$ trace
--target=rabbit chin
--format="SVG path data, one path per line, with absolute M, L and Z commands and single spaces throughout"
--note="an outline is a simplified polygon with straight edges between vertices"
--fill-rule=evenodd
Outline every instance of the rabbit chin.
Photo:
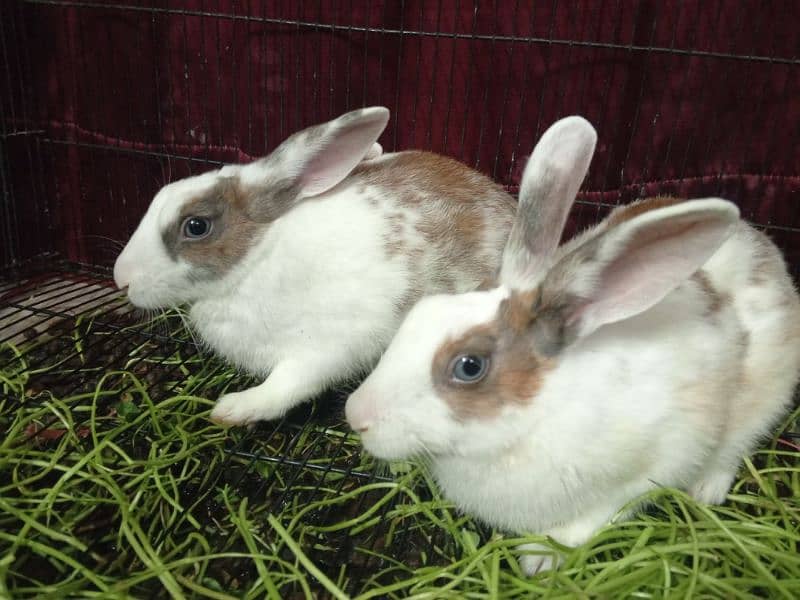
M 364 447 L 371 455 L 383 460 L 403 460 L 412 458 L 423 453 L 425 446 L 414 434 L 404 431 L 397 430 L 390 432 L 376 430 L 363 431 L 361 438 Z
M 149 310 L 170 308 L 188 302 L 189 298 L 185 297 L 178 288 L 161 284 L 158 282 L 140 282 L 132 282 L 127 289 L 127 297 L 131 304 L 138 308 Z

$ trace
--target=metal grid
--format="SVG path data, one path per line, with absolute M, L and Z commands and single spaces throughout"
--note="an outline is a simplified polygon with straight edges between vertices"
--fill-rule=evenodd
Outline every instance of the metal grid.
M 68 263 L 36 262 L 0 279 L 0 371 L 10 373 L 22 368 L 31 374 L 22 397 L 0 391 L 0 402 L 34 402 L 44 390 L 64 398 L 77 397 L 71 409 L 92 407 L 92 393 L 109 373 L 123 370 L 139 376 L 154 400 L 185 392 L 215 398 L 229 386 L 246 386 L 248 378 L 229 374 L 224 364 L 202 355 L 182 325 L 155 330 L 135 315 L 109 283 L 108 272 Z M 345 391 L 337 391 L 296 410 L 277 422 L 263 423 L 248 432 L 231 432 L 224 450 L 227 457 L 210 472 L 200 471 L 180 489 L 186 509 L 183 518 L 162 531 L 154 546 L 171 539 L 182 540 L 196 528 L 192 520 L 214 529 L 214 519 L 225 511 L 212 493 L 227 485 L 248 502 L 255 535 L 267 535 L 266 515 L 277 513 L 288 502 L 300 508 L 311 501 L 332 500 L 371 483 L 393 481 L 360 458 L 356 441 L 341 421 Z M 454 542 L 435 530 L 425 533 L 385 518 L 398 501 L 385 502 L 376 514 L 378 524 L 354 535 L 349 527 L 306 535 L 299 542 L 328 577 L 346 576 L 349 591 L 357 591 L 380 570 L 387 568 L 386 554 L 406 566 L 449 563 L 455 554 Z M 324 509 L 303 516 L 303 525 L 315 531 L 361 514 L 384 496 L 385 490 L 361 492 L 348 503 L 332 501 Z M 87 532 L 85 558 L 91 565 L 95 555 L 110 551 L 116 525 L 113 519 Z M 251 560 L 242 559 L 225 564 L 225 573 L 238 572 L 241 586 L 259 577 Z M 92 411 L 108 411 L 134 384 L 130 381 L 114 385 L 114 396 L 100 396 Z M 209 536 L 218 552 L 247 552 L 247 548 L 234 542 L 230 533 Z M 146 456 L 148 449 L 144 440 L 132 437 L 118 442 L 129 456 Z M 188 390 L 187 381 L 197 374 L 214 385 Z M 7 344 L 14 335 L 24 337 L 26 350 L 13 352 Z M 55 419 L 28 434 L 35 438 L 57 423 Z M 150 591 L 156 596 L 164 592 L 155 583 Z M 75 423 L 75 432 L 82 430 L 86 421 Z M 76 346 L 76 330 L 83 343 Z M 428 492 L 420 490 L 422 500 Z
M 598 152 L 571 227 L 593 222 L 613 206 L 644 194 L 679 192 L 684 181 L 699 180 L 693 189 L 733 199 L 787 251 L 795 275 L 800 268 L 800 213 L 795 206 L 758 206 L 750 201 L 746 178 L 736 173 L 694 171 L 691 156 L 697 146 L 709 155 L 729 119 L 730 106 L 716 105 L 705 126 L 677 127 L 668 138 L 636 151 L 632 142 L 638 131 L 649 132 L 645 116 L 660 114 L 698 94 L 713 104 L 715 84 L 732 90 L 733 111 L 760 110 L 770 97 L 795 97 L 800 76 L 799 44 L 778 46 L 778 37 L 765 35 L 776 20 L 791 21 L 796 12 L 792 2 L 777 3 L 768 10 L 733 10 L 734 3 L 716 2 L 710 22 L 699 21 L 705 10 L 696 2 L 698 26 L 682 36 L 672 12 L 687 16 L 683 3 L 602 1 L 591 11 L 582 3 L 554 0 L 547 12 L 525 11 L 525 4 L 448 2 L 302 3 L 298 9 L 268 7 L 255 2 L 223 3 L 225 11 L 203 2 L 88 2 L 30 0 L 0 5 L 0 42 L 7 95 L 0 104 L 1 267 L 8 267 L 0 281 L 0 345 L 19 335 L 35 345 L 24 355 L 0 355 L 4 367 L 23 362 L 33 371 L 57 358 L 65 362 L 57 380 L 43 376 L 30 380 L 29 394 L 56 386 L 65 396 L 92 389 L 104 372 L 122 367 L 142 374 L 154 395 L 169 395 L 186 384 L 186 370 L 201 368 L 198 349 L 184 331 L 158 331 L 136 323 L 109 284 L 109 273 L 97 267 L 114 260 L 116 241 L 132 230 L 160 184 L 231 161 L 247 160 L 266 153 L 294 130 L 360 105 L 383 103 L 392 107 L 393 119 L 384 145 L 387 149 L 422 148 L 448 153 L 487 173 L 513 190 L 534 139 L 556 117 L 575 112 L 587 115 L 614 141 Z M 262 515 L 286 503 L 334 497 L 366 482 L 382 481 L 374 471 L 362 470 L 340 417 L 344 393 L 338 392 L 279 421 L 230 438 L 225 463 L 181 492 L 192 499 L 186 516 L 213 518 L 216 504 L 209 494 L 221 481 L 243 491 Z M 111 76 L 95 63 L 82 81 L 75 72 L 65 73 L 55 86 L 65 104 L 81 98 L 74 121 L 52 119 L 37 93 L 34 56 L 37 18 L 63 20 L 71 28 L 69 52 L 79 57 L 94 52 L 89 26 L 97 20 L 118 18 L 136 27 L 133 55 L 161 43 L 174 60 L 153 65 L 158 105 L 151 111 L 136 101 L 141 65 L 113 43 L 113 29 L 104 30 L 102 43 L 118 73 L 112 78 L 129 104 L 114 127 L 98 115 L 109 94 L 100 87 Z M 379 548 L 391 524 L 382 522 L 363 539 L 334 531 L 302 542 L 331 577 L 347 562 L 353 590 L 378 568 L 377 548 L 403 563 L 451 561 L 452 542 L 434 533 L 427 537 L 399 528 L 391 548 Z M 271 128 L 251 100 L 270 75 L 247 54 L 241 63 L 224 65 L 225 43 L 238 35 L 250 38 L 259 50 L 275 52 L 277 63 L 269 67 L 289 82 L 289 93 L 277 96 Z M 537 86 L 536 69 L 601 58 L 636 61 L 642 73 L 620 79 L 613 69 L 591 68 L 573 86 L 557 79 L 551 86 Z M 787 150 L 774 143 L 780 122 L 772 120 L 763 131 L 735 131 L 743 155 L 759 173 L 770 173 L 769 159 Z M 663 97 L 646 114 L 642 98 L 663 65 L 681 75 L 677 96 Z M 732 49 L 719 39 L 702 46 L 699 41 L 701 26 L 739 33 L 751 31 L 749 49 Z M 211 82 L 190 141 L 180 128 L 201 78 Z M 252 86 L 225 105 L 225 70 L 234 70 Z M 191 35 L 199 33 L 206 56 L 198 71 L 190 71 Z M 699 63 L 713 85 L 699 91 L 690 85 L 689 67 Z M 342 518 L 341 509 L 331 504 L 327 510 L 307 517 L 320 527 Z M 489 53 L 499 66 L 489 79 L 474 66 L 478 53 Z M 137 126 L 142 119 L 163 123 L 161 139 L 138 135 Z M 564 10 L 577 24 L 568 36 L 556 36 L 556 13 Z M 70 335 L 92 313 L 82 351 L 73 349 Z M 213 399 L 227 386 L 247 383 L 239 376 L 199 391 Z M 595 17 L 602 10 L 621 14 L 618 23 L 608 32 Z M 342 62 L 323 47 L 343 39 L 347 49 Z M 616 87 L 628 88 L 629 105 L 615 106 L 611 100 Z M 377 62 L 378 85 L 356 67 Z M 460 43 L 467 44 L 467 71 L 455 60 Z M 520 93 L 514 93 L 512 64 L 521 65 Z M 157 33 L 172 25 L 183 35 L 160 40 Z M 349 509 L 357 512 L 374 500 L 365 493 Z M 450 110 L 460 93 L 473 110 Z M 530 49 L 542 49 L 545 64 L 534 66 Z M 775 176 L 798 177 L 797 165 L 786 159 L 789 169 Z M 423 47 L 433 53 L 432 73 L 425 70 Z M 758 89 L 755 106 L 745 106 L 754 85 Z M 335 17 L 320 18 L 329 5 L 339 9 Z M 766 149 L 756 152 L 753 139 L 767 139 Z M 402 94 L 404 85 L 421 91 L 410 98 Z M 629 176 L 629 165 L 639 160 L 642 168 Z M 764 72 L 775 74 L 780 83 L 767 83 Z M 180 534 L 185 521 L 163 535 Z M 335 547 L 337 552 L 315 552 L 314 547 Z M 85 377 L 88 356 L 94 377 Z M 228 548 L 230 539 L 219 539 L 219 548 Z M 184 68 L 182 85 L 174 74 Z M 730 11 L 735 20 L 723 28 Z M 414 65 L 404 74 L 399 65 Z
M 97 241 L 99 236 L 125 238 L 161 184 L 229 161 L 246 160 L 265 154 L 295 130 L 358 106 L 381 103 L 392 107 L 393 117 L 383 142 L 386 149 L 425 148 L 453 155 L 515 189 L 523 163 L 539 134 L 555 117 L 581 113 L 597 124 L 602 139 L 575 216 L 575 226 L 593 222 L 609 208 L 647 193 L 718 194 L 738 202 L 746 216 L 775 235 L 795 265 L 800 257 L 800 211 L 783 203 L 759 204 L 771 176 L 796 193 L 798 146 L 780 147 L 778 134 L 798 124 L 775 117 L 737 127 L 737 115 L 763 114 L 770 105 L 789 103 L 800 93 L 798 35 L 762 35 L 797 16 L 792 1 L 755 6 L 721 0 L 710 3 L 604 1 L 596 4 L 565 0 L 538 4 L 460 1 L 362 3 L 346 0 L 279 6 L 255 2 L 75 2 L 68 0 L 28 0 L 4 4 L 1 47 L 7 66 L 8 99 L 0 105 L 4 206 L 3 265 L 51 250 L 83 263 L 109 264 L 113 256 Z M 30 49 L 37 44 L 35 22 L 68 24 L 52 42 L 77 59 L 92 54 L 98 41 L 108 61 L 88 61 L 82 71 L 50 73 L 57 101 L 72 106 L 70 116 L 59 115 L 41 99 L 42 76 Z M 706 165 L 701 158 L 726 145 L 735 148 Z M 690 102 L 710 108 L 702 115 L 681 114 Z M 169 60 L 137 60 L 157 46 Z M 558 78 L 557 71 L 589 65 L 579 76 Z M 128 31 L 133 47 L 115 45 L 114 36 Z M 108 103 L 119 105 L 113 121 L 101 115 Z M 746 175 L 763 176 L 763 187 L 753 190 Z M 664 72 L 676 73 L 673 88 L 663 88 Z M 158 123 L 157 133 L 142 134 L 142 123 Z M 481 70 L 479 58 L 488 56 L 495 69 Z M 281 80 L 281 93 L 268 93 L 274 77 Z M 612 27 L 598 17 L 604 14 L 619 14 Z M 159 101 L 139 99 L 141 87 Z M 708 82 L 699 89 L 690 71 Z M 16 179 L 18 171 L 42 176 Z M 270 54 L 272 65 L 252 55 Z M 668 134 L 657 130 L 665 120 Z M 462 108 L 452 108 L 463 95 Z

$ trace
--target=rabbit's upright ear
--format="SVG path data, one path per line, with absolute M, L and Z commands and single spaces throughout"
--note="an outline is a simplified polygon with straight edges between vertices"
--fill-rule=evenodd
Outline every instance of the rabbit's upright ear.
M 290 187 L 296 198 L 312 197 L 325 192 L 339 183 L 368 155 L 377 154 L 373 146 L 385 128 L 389 118 L 389 109 L 382 107 L 369 107 L 349 112 L 329 122 L 310 127 L 294 134 L 277 147 L 269 156 L 244 167 L 241 174 L 246 183 L 257 185 L 279 180 L 282 188 Z
M 500 278 L 500 282 L 515 288 L 526 287 L 526 283 L 546 266 L 550 256 L 557 247 L 570 209 L 588 169 L 595 147 L 597 136 L 591 124 L 580 116 L 572 116 L 557 121 L 542 136 L 533 151 L 524 171 L 521 183 L 517 216 L 504 252 Z
M 660 199 L 637 203 L 610 216 L 603 231 L 561 258 L 549 271 L 542 282 L 538 308 L 541 314 L 559 321 L 549 325 L 548 330 L 561 332 L 563 344 L 591 333 L 601 326 L 632 317 L 652 307 L 703 266 L 731 234 L 739 219 L 739 210 L 732 202 L 712 198 L 678 203 L 665 207 Z

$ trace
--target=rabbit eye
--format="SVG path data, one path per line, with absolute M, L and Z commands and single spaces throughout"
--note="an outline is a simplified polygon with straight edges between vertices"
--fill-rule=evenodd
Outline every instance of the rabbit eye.
M 188 218 L 184 221 L 182 229 L 183 233 L 187 238 L 194 239 L 201 239 L 207 236 L 211 230 L 211 223 L 207 218 L 193 216 Z
M 453 361 L 452 372 L 452 376 L 455 381 L 461 383 L 475 383 L 481 380 L 487 374 L 489 363 L 488 359 L 481 356 L 473 355 L 460 355 Z

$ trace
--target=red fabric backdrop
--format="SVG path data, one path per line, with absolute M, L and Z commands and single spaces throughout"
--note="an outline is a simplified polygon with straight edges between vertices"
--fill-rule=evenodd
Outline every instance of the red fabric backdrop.
M 800 268 L 800 210 L 800 2 L 567 0 L 471 2 L 455 0 L 270 2 L 236 1 L 6 2 L 0 8 L 3 59 L 0 86 L 6 236 L 3 263 L 54 250 L 73 260 L 108 264 L 114 254 L 101 238 L 126 239 L 160 184 L 213 167 L 217 161 L 245 161 L 268 152 L 291 132 L 358 106 L 384 104 L 394 113 L 381 141 L 387 149 L 425 148 L 458 157 L 514 189 L 524 162 L 540 132 L 557 118 L 578 112 L 599 129 L 598 149 L 572 224 L 591 223 L 611 205 L 647 194 L 721 195 L 737 202 L 747 217 L 765 226 Z

